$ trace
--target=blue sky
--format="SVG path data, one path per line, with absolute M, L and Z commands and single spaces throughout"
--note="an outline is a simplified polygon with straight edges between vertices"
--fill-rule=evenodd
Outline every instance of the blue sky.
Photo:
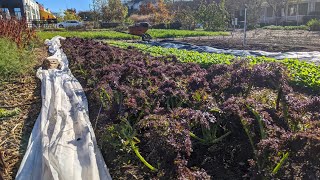
M 85 10 L 89 10 L 89 4 L 91 4 L 92 0 L 35 0 L 41 4 L 43 4 L 45 8 L 49 8 L 52 12 L 61 12 L 67 8 L 74 8 L 78 11 L 77 12 Z

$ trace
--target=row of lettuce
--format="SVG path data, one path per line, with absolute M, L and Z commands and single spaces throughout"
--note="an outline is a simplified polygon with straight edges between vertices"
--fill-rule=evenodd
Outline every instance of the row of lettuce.
M 60 36 L 67 37 L 79 37 L 89 39 L 108 39 L 127 40 L 140 39 L 140 37 L 138 36 L 133 35 L 129 34 L 125 31 L 123 32 L 108 30 L 104 30 L 98 31 L 99 30 L 95 31 L 38 31 L 37 34 L 39 38 L 43 40 L 48 39 L 50 39 L 58 35 Z M 211 36 L 226 36 L 230 35 L 230 33 L 221 31 L 222 32 L 207 31 L 203 31 L 179 30 L 173 30 L 155 29 L 151 29 L 147 32 L 154 38 L 179 38 L 190 37 Z
M 212 64 L 230 64 L 234 61 L 240 59 L 233 55 L 221 54 L 206 53 L 202 53 L 195 51 L 191 51 L 173 48 L 165 48 L 157 46 L 152 46 L 144 44 L 131 43 L 116 41 L 108 41 L 109 44 L 123 48 L 128 48 L 133 47 L 150 54 L 154 56 L 168 56 L 172 55 L 176 56 L 179 61 L 184 62 L 193 62 L 198 63 L 203 66 L 208 66 Z M 261 57 L 256 57 L 250 56 L 246 58 L 248 59 L 252 65 L 268 62 L 278 62 L 286 66 L 292 79 L 292 82 L 298 85 L 302 85 L 314 91 L 319 92 L 320 84 L 320 66 L 310 63 L 296 59 L 291 59 L 277 60 L 273 58 Z

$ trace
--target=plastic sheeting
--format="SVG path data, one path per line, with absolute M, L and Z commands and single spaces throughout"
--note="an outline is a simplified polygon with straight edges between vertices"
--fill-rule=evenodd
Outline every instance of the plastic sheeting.
M 57 58 L 62 68 L 56 69 L 43 70 L 41 67 L 37 72 L 37 77 L 41 79 L 41 87 L 42 105 L 41 112 L 37 119 L 30 137 L 28 147 L 16 177 L 17 180 L 109 180 L 111 178 L 102 156 L 97 146 L 96 140 L 93 129 L 89 120 L 87 99 L 83 90 L 79 83 L 69 70 L 67 57 L 60 48 L 60 37 L 56 37 L 51 40 L 47 40 L 45 44 L 49 45 L 49 50 L 53 55 L 52 57 Z
M 160 41 L 142 42 L 153 46 L 159 46 L 167 48 L 172 48 L 183 49 L 201 52 L 215 53 L 222 54 L 229 54 L 242 57 L 249 56 L 262 56 L 274 58 L 279 60 L 288 58 L 290 59 L 294 58 L 295 59 L 304 60 L 310 62 L 317 63 L 315 64 L 320 64 L 320 52 L 316 51 L 310 52 L 283 52 L 285 53 L 279 52 L 270 52 L 262 51 L 244 50 L 224 49 L 220 49 L 212 47 L 206 46 L 199 46 L 181 42 L 164 40 L 165 41 Z

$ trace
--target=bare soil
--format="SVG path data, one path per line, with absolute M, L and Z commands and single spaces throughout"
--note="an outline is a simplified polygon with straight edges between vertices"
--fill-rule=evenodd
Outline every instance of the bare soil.
M 243 31 L 239 30 L 231 33 L 231 36 L 202 37 L 182 38 L 177 40 L 197 45 L 201 45 L 224 49 L 229 49 L 252 50 L 261 50 L 271 52 L 284 52 L 297 51 L 301 52 L 320 51 L 320 32 L 309 31 L 301 30 L 277 30 L 255 29 L 247 32 L 247 45 L 243 47 Z

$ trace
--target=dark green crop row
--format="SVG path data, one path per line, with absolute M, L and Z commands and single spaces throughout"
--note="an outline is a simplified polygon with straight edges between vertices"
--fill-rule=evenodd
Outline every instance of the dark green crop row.
M 156 56 L 162 56 L 173 55 L 177 57 L 181 62 L 193 62 L 198 63 L 204 66 L 207 66 L 211 64 L 230 64 L 234 61 L 239 59 L 232 55 L 221 54 L 205 53 L 201 53 L 194 51 L 182 50 L 174 48 L 166 48 L 142 44 L 121 42 L 117 41 L 110 41 L 109 44 L 123 48 L 127 48 L 128 46 L 132 46 L 142 51 L 150 54 Z M 273 58 L 261 57 L 247 57 L 251 62 L 253 64 L 268 62 L 277 62 L 281 63 L 287 67 L 292 78 L 294 83 L 308 87 L 314 90 L 319 91 L 320 85 L 320 66 L 310 63 L 296 59 L 291 59 L 277 60 Z
M 269 25 L 271 26 L 267 26 L 263 27 L 263 29 L 274 30 L 307 30 L 309 29 L 308 26 L 304 25 L 298 26 L 281 26 Z
M 52 38 L 55 36 L 59 35 L 65 37 L 75 37 L 91 39 L 106 39 L 121 40 L 125 40 L 140 39 L 140 37 L 129 34 L 124 33 L 110 30 L 98 31 L 68 31 L 61 30 L 57 31 L 51 31 L 53 32 L 45 31 L 40 32 L 42 31 L 37 32 L 38 37 L 43 40 Z M 151 29 L 147 32 L 154 38 L 179 38 L 184 37 L 217 36 L 227 36 L 231 34 L 228 32 L 218 32 L 202 31 L 180 30 L 171 30 L 155 29 Z

